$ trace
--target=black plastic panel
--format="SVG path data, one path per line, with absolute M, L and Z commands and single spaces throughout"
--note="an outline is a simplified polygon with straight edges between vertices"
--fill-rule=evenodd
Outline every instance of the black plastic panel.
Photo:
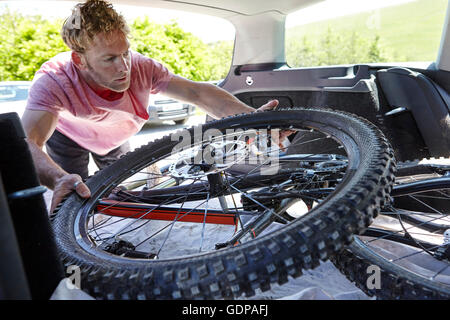
M 284 66 L 274 69 L 274 65 L 266 64 L 260 65 L 234 66 L 220 86 L 233 94 L 245 103 L 255 108 L 259 107 L 272 99 L 278 99 L 282 107 L 324 107 L 351 112 L 367 119 L 379 127 L 386 135 L 395 149 L 397 159 L 401 161 L 427 157 L 431 156 L 429 148 L 424 141 L 420 128 L 422 124 L 418 126 L 414 117 L 410 114 L 402 114 L 386 117 L 385 113 L 393 110 L 381 89 L 376 74 L 380 69 L 394 66 L 370 65 L 333 66 L 310 68 L 299 68 L 295 69 Z M 446 77 L 448 73 L 430 69 L 422 71 L 439 80 L 439 85 L 445 89 L 450 83 Z
M 221 87 L 235 95 L 242 92 L 275 91 L 306 91 L 321 91 L 352 92 L 369 92 L 374 89 L 370 85 L 371 75 L 368 65 L 345 66 L 295 69 L 285 68 L 263 70 L 252 65 L 252 67 L 240 66 L 234 66 L 225 81 L 221 83 Z

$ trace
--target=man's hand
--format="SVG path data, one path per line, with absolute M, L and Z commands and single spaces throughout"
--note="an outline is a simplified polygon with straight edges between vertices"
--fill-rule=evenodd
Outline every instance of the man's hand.
M 275 109 L 278 106 L 279 102 L 278 100 L 271 100 L 256 110 L 257 111 L 263 111 Z
M 281 131 L 280 131 L 278 136 L 271 137 L 275 140 L 273 141 L 278 144 L 283 152 L 285 148 L 283 143 L 287 137 L 296 132 L 295 130 L 283 130 Z M 279 100 L 271 100 L 256 110 L 256 112 L 260 112 L 268 110 L 272 110 L 277 108 L 279 104 Z
M 67 174 L 57 180 L 54 189 L 51 206 L 50 213 L 53 213 L 54 210 L 64 197 L 73 191 L 76 191 L 77 194 L 83 198 L 89 198 L 91 195 L 89 188 L 82 181 L 81 177 L 76 174 Z

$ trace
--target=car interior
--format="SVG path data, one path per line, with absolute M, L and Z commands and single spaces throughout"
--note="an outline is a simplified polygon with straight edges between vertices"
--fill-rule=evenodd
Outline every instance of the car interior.
M 429 64 L 375 63 L 296 68 L 290 67 L 286 61 L 285 44 L 286 34 L 285 21 L 289 14 L 320 2 L 322 0 L 264 0 L 252 1 L 230 0 L 113 0 L 113 4 L 151 7 L 191 12 L 219 17 L 232 23 L 236 31 L 232 61 L 228 76 L 218 85 L 255 109 L 272 99 L 278 99 L 282 108 L 303 107 L 308 108 L 323 107 L 353 113 L 368 120 L 381 129 L 393 147 L 396 160 L 402 162 L 425 158 L 450 157 L 450 5 L 444 23 L 440 47 L 435 60 Z M 0 298 L 30 298 L 49 299 L 61 278 L 61 267 L 58 263 L 45 217 L 15 218 L 15 229 L 5 212 L 19 211 L 27 213 L 43 205 L 40 200 L 27 205 L 23 202 L 13 201 L 10 207 L 4 206 L 9 187 L 0 190 L 2 218 L 2 239 L 17 237 L 19 245 L 11 244 L 6 251 L 1 245 L 0 260 L 12 262 L 7 265 L 1 263 L 0 279 L 4 285 L 0 293 Z M 23 131 L 18 127 L 16 119 L 1 117 L 0 123 L 13 123 L 0 126 L 4 132 L 1 136 L 4 144 L 12 147 L 9 153 L 14 152 L 11 140 L 20 145 L 24 138 Z M 6 173 L 13 164 L 18 172 L 17 166 L 26 162 L 29 167 L 32 160 L 26 158 L 14 165 L 3 152 L 0 170 Z M 36 238 L 28 238 L 26 232 L 32 232 L 35 236 L 38 225 L 41 231 L 39 243 L 32 243 Z M 5 274 L 11 274 L 11 269 L 22 270 L 16 279 L 6 279 Z M 31 178 L 27 187 L 34 187 L 38 183 Z M 5 174 L 1 179 L 11 181 L 16 179 Z M 17 224 L 21 224 L 23 232 L 18 234 Z M 55 266 L 46 270 L 49 265 Z M 41 190 L 33 190 L 38 194 Z

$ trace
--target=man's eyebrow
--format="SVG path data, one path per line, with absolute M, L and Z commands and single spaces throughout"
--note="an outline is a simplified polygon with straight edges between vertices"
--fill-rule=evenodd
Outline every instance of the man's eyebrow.
M 105 53 L 107 54 L 102 55 L 103 58 L 108 57 L 115 57 L 120 55 L 109 53 Z M 122 53 L 125 53 L 129 51 L 130 50 L 130 46 L 128 46 L 127 50 L 126 50 Z

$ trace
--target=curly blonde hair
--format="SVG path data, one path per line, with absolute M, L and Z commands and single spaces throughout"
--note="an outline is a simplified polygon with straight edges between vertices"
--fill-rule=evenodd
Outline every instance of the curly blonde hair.
M 126 37 L 130 33 L 129 28 L 123 16 L 116 12 L 111 4 L 102 0 L 89 0 L 84 3 L 78 3 L 74 8 L 71 15 L 64 22 L 61 32 L 62 39 L 70 49 L 83 54 L 89 46 L 95 36 L 100 33 L 110 34 L 114 31 L 121 31 Z

